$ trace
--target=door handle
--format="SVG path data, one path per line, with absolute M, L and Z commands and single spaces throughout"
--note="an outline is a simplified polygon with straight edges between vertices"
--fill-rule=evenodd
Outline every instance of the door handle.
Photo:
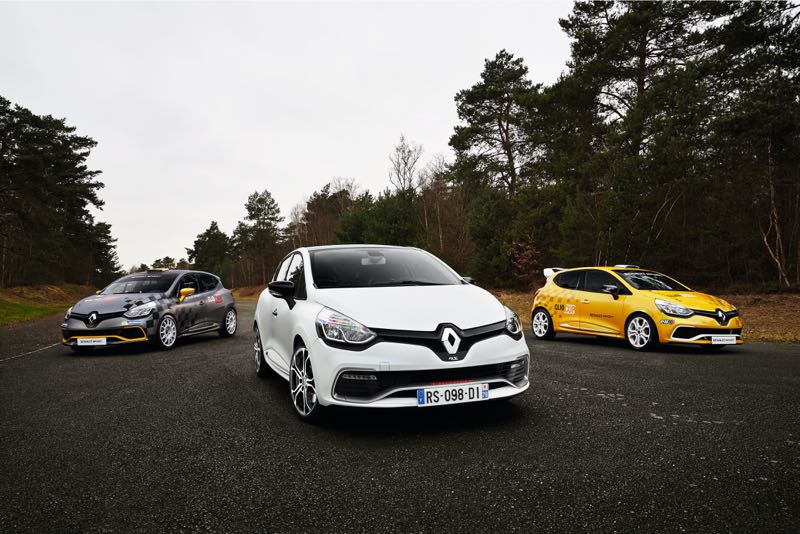
M 591 302 L 587 299 L 584 299 L 580 302 L 584 304 L 588 304 Z
M 276 317 L 278 316 L 277 309 L 274 309 L 272 313 L 272 315 Z

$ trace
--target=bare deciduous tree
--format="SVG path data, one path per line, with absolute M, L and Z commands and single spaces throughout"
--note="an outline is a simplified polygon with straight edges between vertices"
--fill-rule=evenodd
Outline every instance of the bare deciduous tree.
M 391 164 L 389 176 L 390 183 L 398 190 L 408 190 L 414 188 L 418 169 L 419 161 L 423 153 L 423 146 L 408 140 L 401 133 L 400 140 L 389 157 Z

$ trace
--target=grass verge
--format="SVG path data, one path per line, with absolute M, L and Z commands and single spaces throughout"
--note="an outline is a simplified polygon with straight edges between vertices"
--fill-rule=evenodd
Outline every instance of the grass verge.
M 16 323 L 58 313 L 62 313 L 79 300 L 94 293 L 95 288 L 87 286 L 71 284 L 64 284 L 60 285 L 50 285 L 24 286 L 0 289 L 0 326 L 5 326 Z
M 5 326 L 19 322 L 49 315 L 65 311 L 65 306 L 58 304 L 33 304 L 19 303 L 2 300 L 0 300 L 0 326 Z

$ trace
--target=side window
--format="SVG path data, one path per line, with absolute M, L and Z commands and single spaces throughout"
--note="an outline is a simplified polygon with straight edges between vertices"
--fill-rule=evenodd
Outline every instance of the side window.
M 563 273 L 557 275 L 554 281 L 560 287 L 566 289 L 571 289 L 573 290 L 578 289 L 582 281 L 584 271 L 571 271 Z
M 200 293 L 200 287 L 196 275 L 192 273 L 189 273 L 182 276 L 177 287 L 177 293 L 179 294 L 180 290 L 186 288 L 191 288 L 195 289 L 195 293 Z
M 302 254 L 296 253 L 292 258 L 292 259 L 287 272 L 287 280 L 293 282 L 295 286 L 295 298 L 302 300 L 306 298 L 306 289 L 304 272 Z
M 281 281 L 286 280 L 287 269 L 292 258 L 292 256 L 287 256 L 279 265 L 277 269 L 273 278 L 273 281 Z
M 203 273 L 198 275 L 202 287 L 202 291 L 210 291 L 215 290 L 218 284 L 218 280 L 215 276 L 208 274 Z
M 585 282 L 585 291 L 596 292 L 603 292 L 603 286 L 610 285 L 620 288 L 621 286 L 613 276 L 606 272 L 592 269 L 587 271 Z

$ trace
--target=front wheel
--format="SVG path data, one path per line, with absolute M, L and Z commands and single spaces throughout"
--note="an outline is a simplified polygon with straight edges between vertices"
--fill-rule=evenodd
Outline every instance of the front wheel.
M 157 347 L 163 350 L 171 350 L 175 345 L 178 337 L 177 324 L 173 316 L 169 315 L 164 315 L 158 323 L 155 339 L 155 343 Z
M 634 314 L 628 320 L 626 324 L 626 339 L 630 347 L 636 350 L 642 351 L 654 348 L 658 343 L 658 333 L 652 320 L 647 316 L 643 314 Z
M 267 377 L 270 373 L 270 368 L 266 362 L 261 338 L 258 326 L 254 326 L 254 344 L 255 366 L 256 373 L 258 377 L 263 378 Z
M 220 337 L 229 337 L 233 336 L 236 332 L 237 328 L 237 316 L 235 308 L 231 308 L 226 311 L 223 322 L 220 326 L 219 333 Z
M 318 402 L 316 391 L 316 384 L 309 352 L 305 346 L 301 344 L 296 347 L 291 364 L 289 386 L 292 403 L 298 416 L 305 421 L 319 420 L 323 408 Z
M 552 339 L 556 333 L 553 326 L 552 318 L 545 308 L 537 308 L 532 315 L 532 332 L 537 339 L 543 340 Z

